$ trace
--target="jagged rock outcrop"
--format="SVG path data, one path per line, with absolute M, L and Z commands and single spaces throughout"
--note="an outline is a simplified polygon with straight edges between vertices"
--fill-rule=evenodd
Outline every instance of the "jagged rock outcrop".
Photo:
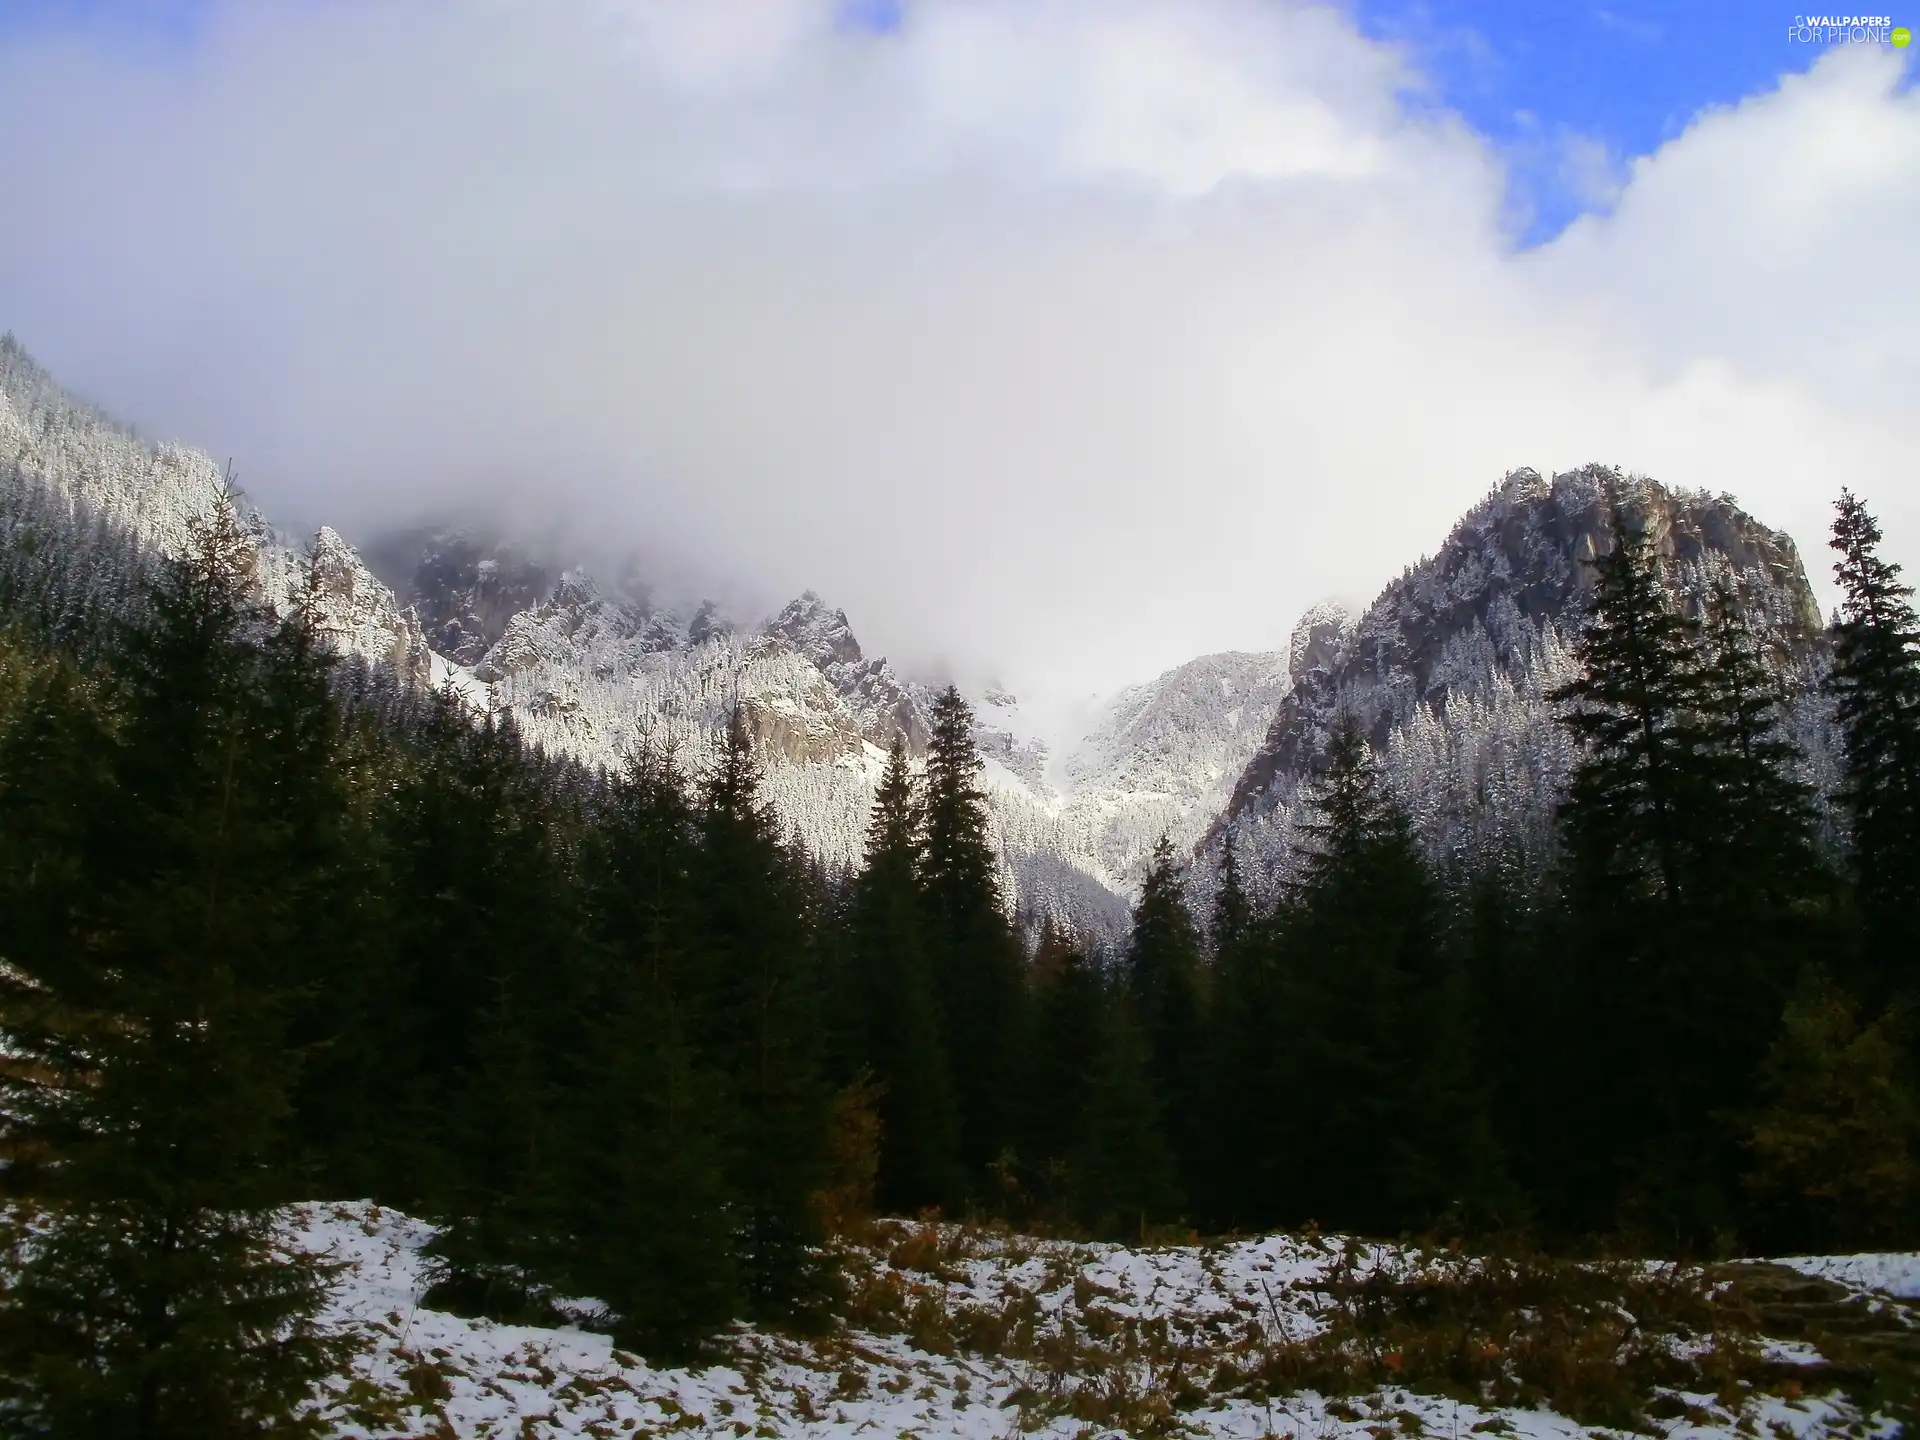
M 475 534 L 455 529 L 398 532 L 368 550 L 368 560 L 401 598 L 418 612 L 432 648 L 457 666 L 476 666 L 503 637 L 510 620 L 550 597 L 558 572 L 510 545 L 487 543 Z
M 810 589 L 782 609 L 766 626 L 764 633 L 812 661 L 829 680 L 858 720 L 861 736 L 883 749 L 890 746 L 896 734 L 903 736 L 910 754 L 922 756 L 930 733 L 930 696 L 925 687 L 901 680 L 883 658 L 865 658 L 844 611 L 830 608 Z
M 416 612 L 399 607 L 392 592 L 371 573 L 351 546 L 330 527 L 322 527 L 309 547 L 304 564 L 280 563 L 280 586 L 289 601 L 303 592 L 318 636 L 339 653 L 360 655 L 390 667 L 406 684 L 430 684 L 433 669 L 431 653 Z
M 1547 696 L 1575 673 L 1568 649 L 1577 635 L 1595 577 L 1591 561 L 1614 546 L 1614 519 L 1649 535 L 1667 561 L 1677 601 L 1689 614 L 1701 615 L 1716 584 L 1730 588 L 1803 698 L 1795 729 L 1817 772 L 1827 763 L 1821 707 L 1806 682 L 1822 660 L 1821 616 L 1792 540 L 1743 513 L 1730 497 L 1666 488 L 1650 479 L 1592 466 L 1546 480 L 1531 470 L 1514 471 L 1462 519 L 1435 554 L 1408 569 L 1351 623 L 1319 606 L 1304 617 L 1290 647 L 1293 684 L 1205 847 L 1212 852 L 1229 824 L 1272 869 L 1286 869 L 1302 785 L 1317 764 L 1335 715 L 1351 714 L 1368 734 L 1437 859 L 1497 844 L 1536 852 L 1551 843 L 1551 816 L 1573 758 Z

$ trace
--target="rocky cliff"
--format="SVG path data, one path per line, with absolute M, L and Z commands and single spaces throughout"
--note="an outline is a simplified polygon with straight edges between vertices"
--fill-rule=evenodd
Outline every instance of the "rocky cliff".
M 1668 488 L 1650 479 L 1592 466 L 1546 479 L 1529 469 L 1512 472 L 1456 525 L 1436 553 L 1405 571 L 1357 618 L 1323 607 L 1303 617 L 1290 646 L 1291 687 L 1202 849 L 1211 856 L 1230 827 L 1271 877 L 1288 869 L 1303 782 L 1314 772 L 1335 716 L 1349 713 L 1363 726 L 1436 858 L 1443 861 L 1498 846 L 1539 857 L 1551 846 L 1551 816 L 1574 759 L 1547 696 L 1575 674 L 1570 654 L 1594 581 L 1593 559 L 1613 548 L 1616 522 L 1650 535 L 1681 609 L 1699 617 L 1716 585 L 1729 585 L 1757 626 L 1778 669 L 1800 695 L 1792 720 L 1817 784 L 1832 767 L 1823 709 L 1807 684 L 1824 655 L 1821 617 L 1793 541 L 1742 512 L 1730 497 Z

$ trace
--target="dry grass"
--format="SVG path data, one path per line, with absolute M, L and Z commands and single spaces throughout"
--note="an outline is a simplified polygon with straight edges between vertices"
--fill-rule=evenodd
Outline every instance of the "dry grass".
M 847 1258 L 846 1323 L 854 1330 L 901 1336 L 931 1354 L 993 1356 L 1024 1378 L 1012 1399 L 1025 1429 L 1063 1415 L 1149 1437 L 1183 1430 L 1183 1415 L 1235 1398 L 1261 1401 L 1313 1391 L 1337 1420 L 1366 1421 L 1379 1440 L 1421 1434 L 1422 1421 L 1391 1398 L 1406 1393 L 1444 1397 L 1485 1410 L 1544 1405 L 1583 1424 L 1655 1434 L 1678 1419 L 1750 1430 L 1752 1401 L 1842 1388 L 1867 1401 L 1858 1367 L 1790 1365 L 1768 1358 L 1765 1337 L 1782 1333 L 1723 1276 L 1698 1267 L 1621 1260 L 1573 1261 L 1536 1254 L 1472 1256 L 1446 1249 L 1394 1253 L 1321 1241 L 1329 1261 L 1311 1276 L 1203 1313 L 1144 1304 L 1099 1285 L 1088 1273 L 1097 1249 L 963 1226 L 895 1223 L 879 1225 Z M 1218 1264 L 1221 1250 L 1190 1251 L 1204 1268 Z

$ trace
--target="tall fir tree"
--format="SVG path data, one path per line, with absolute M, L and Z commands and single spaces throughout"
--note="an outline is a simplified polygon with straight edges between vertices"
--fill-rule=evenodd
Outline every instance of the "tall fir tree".
M 1078 1136 L 1067 1161 L 1067 1186 L 1072 1216 L 1080 1230 L 1102 1238 L 1144 1242 L 1150 1226 L 1175 1220 L 1181 1205 L 1176 1155 L 1167 1142 L 1152 1073 L 1152 1056 L 1124 989 L 1116 983 L 1099 1007 L 1093 1054 L 1087 1073 Z
M 1677 904 L 1689 886 L 1707 769 L 1701 759 L 1706 741 L 1696 715 L 1699 673 L 1692 629 L 1667 597 L 1653 541 L 1616 510 L 1613 515 L 1614 549 L 1594 561 L 1595 583 L 1586 622 L 1574 649 L 1583 674 L 1551 697 L 1564 706 L 1560 719 L 1581 747 L 1582 757 L 1559 817 L 1582 880 L 1604 888 L 1615 901 L 1635 896 Z
M 1049 920 L 1044 923 L 1034 959 L 1033 1014 L 1024 1074 L 1021 1144 L 1024 1168 L 1021 1214 L 1057 1226 L 1077 1224 L 1076 1205 L 1087 1189 L 1075 1184 L 1075 1171 L 1088 1132 L 1093 1080 L 1100 1065 L 1105 1034 L 1107 999 L 1101 976 L 1084 943 Z
M 567 1277 L 579 1291 L 601 1297 L 616 1313 L 616 1338 L 652 1357 L 688 1358 L 739 1312 L 739 1257 L 730 1214 L 737 1197 L 728 1180 L 728 1114 L 721 1080 L 696 1045 L 694 919 L 689 907 L 689 878 L 695 861 L 694 816 L 680 775 L 665 757 L 643 751 L 633 756 L 601 806 L 587 865 L 588 906 L 600 963 L 593 1013 L 583 1028 L 588 1064 L 573 1091 L 567 1212 L 574 1251 Z
M 903 738 L 895 736 L 868 827 L 865 866 L 854 881 L 848 918 L 847 975 L 840 999 L 841 1021 L 854 1032 L 854 1052 L 879 1087 L 880 1147 L 876 1199 L 895 1214 L 956 1205 L 964 1192 L 957 1154 L 957 1125 L 951 1084 L 927 960 L 918 872 L 922 824 Z
M 1164 834 L 1155 846 L 1133 913 L 1125 970 L 1127 995 L 1144 1049 L 1153 1107 L 1183 1176 L 1194 1177 L 1203 1165 L 1205 1095 L 1202 990 L 1199 940 L 1170 841 Z
M 1223 849 L 1220 887 L 1215 900 L 1212 928 L 1214 952 L 1209 1032 L 1211 1140 L 1205 1199 L 1209 1219 L 1226 1228 L 1246 1228 L 1279 1223 L 1285 1209 L 1284 1192 L 1290 1168 L 1293 1111 L 1285 1056 L 1275 1039 L 1282 1033 L 1284 1009 L 1277 940 L 1271 916 L 1257 916 L 1245 892 L 1231 832 Z
M 819 983 L 810 933 L 808 877 L 782 844 L 766 800 L 744 709 L 735 706 L 722 749 L 702 789 L 698 826 L 699 844 L 691 882 L 700 995 L 701 1042 L 727 1086 L 734 1117 L 730 1182 L 741 1203 L 739 1262 L 749 1316 L 763 1321 L 803 1315 L 825 1295 L 816 1196 L 828 1181 L 827 1144 L 833 1099 L 821 1073 Z
M 1768 663 L 1745 608 L 1731 588 L 1723 584 L 1714 588 L 1702 637 L 1704 652 L 1698 699 L 1707 750 L 1714 763 L 1715 809 L 1726 821 L 1715 856 L 1717 872 L 1711 880 L 1717 903 L 1778 912 L 1809 891 L 1817 879 L 1813 790 L 1797 776 L 1805 758 L 1786 730 L 1787 687 Z
M 1856 495 L 1842 490 L 1830 544 L 1839 556 L 1834 569 L 1843 594 L 1839 617 L 1833 628 L 1834 658 L 1829 683 L 1844 744 L 1846 781 L 1844 798 L 1850 816 L 1859 902 L 1868 924 L 1868 948 L 1883 991 L 1907 991 L 1920 976 L 1920 621 L 1912 603 L 1913 589 L 1900 581 L 1901 567 L 1880 557 L 1881 528 Z
M 532 1277 L 553 1260 L 560 1189 L 554 1103 L 560 1062 L 575 1053 L 576 1019 L 584 1011 L 581 926 L 560 798 L 539 772 L 510 717 L 489 715 L 476 722 L 453 697 L 436 697 L 427 715 L 414 772 L 395 797 L 396 937 L 412 1084 L 395 1092 L 395 1106 L 415 1133 L 414 1202 L 445 1223 L 432 1248 L 446 1269 L 435 1300 L 502 1319 L 526 1313 Z
M 986 1173 L 1013 1141 L 1016 1117 L 1015 1073 L 1025 1019 L 1025 960 L 1000 894 L 997 862 L 989 838 L 985 796 L 978 783 L 984 767 L 973 738 L 973 715 L 956 688 L 950 687 L 935 700 L 926 766 L 923 833 L 920 867 L 922 900 L 926 915 L 924 935 L 941 1017 L 941 1031 L 952 1072 L 959 1119 L 960 1151 L 968 1182 L 984 1194 Z
M 1344 716 L 1328 736 L 1325 767 L 1309 791 L 1315 817 L 1303 827 L 1306 843 L 1283 920 L 1283 1028 L 1277 1042 L 1286 1046 L 1293 1180 L 1285 1201 L 1291 1221 L 1309 1219 L 1379 1233 L 1430 1223 L 1472 1202 L 1469 1189 L 1486 1185 L 1491 1164 L 1481 1132 L 1457 990 L 1438 945 L 1438 894 L 1420 855 L 1406 814 L 1388 793 L 1364 734 Z
M 1569 1156 L 1569 1193 L 1589 1197 L 1581 1225 L 1617 1224 L 1663 1244 L 1720 1245 L 1736 1221 L 1740 1134 L 1729 1112 L 1747 1092 L 1785 993 L 1774 917 L 1762 916 L 1770 894 L 1782 906 L 1806 888 L 1806 819 L 1777 734 L 1778 702 L 1752 640 L 1731 605 L 1718 605 L 1710 636 L 1702 637 L 1674 604 L 1651 538 L 1615 511 L 1616 548 L 1599 560 L 1587 624 L 1575 649 L 1584 674 L 1555 694 L 1581 753 L 1560 819 L 1567 845 L 1578 979 L 1580 1080 L 1570 1096 L 1576 1130 L 1591 1137 L 1583 1153 Z
M 186 553 L 162 566 L 140 624 L 123 632 L 116 667 L 121 684 L 109 716 L 93 710 L 70 680 L 56 678 L 47 697 L 66 713 L 14 733 L 0 762 L 0 881 L 7 924 L 0 1006 L 10 1056 L 0 1079 L 6 1193 L 31 1233 L 13 1248 L 17 1266 L 0 1300 L 0 1376 L 10 1425 L 27 1435 L 165 1437 L 306 1434 L 318 1429 L 305 1401 L 342 1352 L 314 1323 L 327 1278 L 317 1259 L 281 1253 L 273 1208 L 291 1197 L 283 1129 L 298 1058 L 284 1038 L 297 993 L 302 924 L 324 893 L 339 834 L 331 751 L 336 729 L 323 662 L 302 619 L 276 626 L 256 598 L 252 550 L 228 503 L 192 525 Z

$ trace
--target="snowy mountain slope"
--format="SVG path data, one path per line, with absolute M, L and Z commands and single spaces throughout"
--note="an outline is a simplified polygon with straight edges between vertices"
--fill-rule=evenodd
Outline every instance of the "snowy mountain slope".
M 1191 848 L 1226 805 L 1238 777 L 1259 746 L 1292 681 L 1283 657 L 1274 653 L 1228 652 L 1201 657 L 1120 693 L 1105 706 L 1101 722 L 1059 766 L 1066 788 L 1065 818 L 1088 832 L 1105 871 L 1136 885 L 1153 846 L 1164 833 L 1182 853 Z
M 1668 561 L 1679 604 L 1699 616 L 1716 583 L 1730 586 L 1785 678 L 1805 683 L 1823 662 L 1821 616 L 1792 541 L 1741 512 L 1729 497 L 1667 488 L 1651 480 L 1591 466 L 1545 480 L 1530 469 L 1513 472 L 1458 523 L 1437 553 L 1405 571 L 1357 618 L 1318 608 L 1304 617 L 1291 645 L 1294 684 L 1203 848 L 1213 858 L 1229 825 L 1269 880 L 1286 871 L 1301 809 L 1301 792 L 1336 714 L 1351 713 L 1367 731 L 1436 860 L 1444 861 L 1500 847 L 1540 857 L 1551 844 L 1551 817 L 1574 757 L 1546 696 L 1575 675 L 1571 651 L 1594 578 L 1589 560 L 1611 548 L 1610 507 L 1617 502 L 1628 524 L 1645 530 Z M 1813 688 L 1801 683 L 1793 732 L 1809 754 L 1809 777 L 1824 789 L 1831 776 L 1832 753 L 1825 712 Z
M 388 574 L 407 575 L 404 592 L 414 608 L 430 617 L 454 616 L 454 634 L 487 642 L 470 664 L 449 672 L 544 747 L 596 764 L 618 765 L 641 746 L 663 751 L 696 780 L 714 757 L 736 703 L 763 756 L 767 794 L 787 831 L 816 858 L 831 867 L 852 866 L 862 855 L 867 818 L 887 747 L 900 734 L 916 759 L 924 755 L 935 697 L 929 687 L 899 674 L 884 657 L 866 656 L 846 614 L 808 590 L 760 625 L 740 628 L 704 602 L 690 621 L 631 596 L 604 594 L 590 576 L 448 530 L 376 543 Z M 1017 704 L 993 691 L 979 700 L 975 738 L 985 758 L 990 817 L 1009 894 L 1030 926 L 1049 914 L 1111 939 L 1126 922 L 1120 870 L 1107 865 L 1086 825 L 1063 814 L 1061 799 L 1045 782 L 1046 748 L 1008 728 Z M 528 603 L 510 615 L 484 604 L 512 586 Z M 544 592 L 527 588 L 545 576 L 557 577 Z
M 808 1339 L 737 1327 L 716 1363 L 696 1369 L 654 1367 L 585 1327 L 598 1310 L 592 1301 L 565 1302 L 576 1323 L 550 1328 L 466 1319 L 423 1306 L 431 1226 L 367 1202 L 294 1207 L 288 1241 L 342 1265 L 325 1320 L 364 1342 L 351 1370 L 321 1397 L 321 1418 L 334 1437 L 661 1435 L 680 1431 L 781 1440 L 869 1434 L 994 1440 L 1019 1433 L 1088 1440 L 1142 1433 L 1262 1440 L 1285 1434 L 1327 1440 L 1489 1433 L 1525 1440 L 1607 1435 L 1539 1404 L 1461 1403 L 1396 1383 L 1341 1398 L 1293 1383 L 1270 1395 L 1235 1380 L 1326 1334 L 1353 1276 L 1426 1274 L 1424 1257 L 1396 1247 L 1285 1235 L 1162 1248 L 1083 1244 L 883 1222 L 868 1245 L 849 1248 L 850 1312 L 846 1326 Z M 1767 1433 L 1784 1440 L 1890 1432 L 1887 1417 L 1860 1414 L 1822 1373 L 1819 1351 L 1805 1344 L 1766 1342 L 1774 1370 L 1807 1377 L 1805 1386 L 1730 1379 L 1713 1343 L 1657 1332 L 1621 1345 L 1672 1346 L 1672 1382 L 1663 1412 L 1686 1416 L 1661 1427 L 1672 1440 Z M 1912 1270 L 1913 1256 L 1834 1257 L 1822 1263 L 1849 1271 Z M 1864 1302 L 1884 1309 L 1895 1302 L 1876 1292 Z
M 331 527 L 298 549 L 241 498 L 241 518 L 257 541 L 262 587 L 277 610 L 305 603 L 332 646 L 416 684 L 453 685 L 476 711 L 509 711 L 536 742 L 591 763 L 618 765 L 639 744 L 665 747 L 696 780 L 713 753 L 737 702 L 766 759 L 767 792 L 788 833 L 828 866 L 851 866 L 860 856 L 875 780 L 896 731 L 918 755 L 926 743 L 933 694 L 862 651 L 845 616 L 809 591 L 760 627 L 740 630 L 706 604 L 689 621 L 647 602 L 643 591 L 604 592 L 591 576 L 455 532 L 416 532 L 382 547 L 382 568 L 408 574 L 404 604 Z M 152 442 L 68 394 L 9 336 L 0 350 L 0 545 L 40 545 L 49 529 L 72 541 L 103 527 L 114 538 L 97 553 L 116 568 L 182 549 L 192 520 L 224 502 L 223 468 L 204 453 Z M 1045 749 L 984 721 L 978 735 L 994 773 L 990 802 L 1009 893 L 1030 924 L 1049 913 L 1110 937 L 1124 921 L 1126 910 L 1088 837 L 1060 817 L 1058 798 L 1044 787 Z
M 0 336 L 0 486 L 14 498 L 30 491 L 42 506 L 62 511 L 69 528 L 105 524 L 150 553 L 176 553 L 187 543 L 189 522 L 221 505 L 228 491 L 221 467 L 210 456 L 173 444 L 155 444 L 62 390 L 10 335 Z M 431 661 L 420 626 L 334 530 L 322 528 L 303 555 L 242 500 L 241 517 L 259 547 L 261 580 L 269 602 L 283 614 L 302 601 L 311 605 L 318 629 L 342 654 L 356 655 L 417 682 L 429 678 Z
M 177 550 L 186 542 L 188 521 L 212 507 L 224 492 L 222 468 L 209 457 L 173 444 L 152 444 L 99 410 L 66 394 L 9 333 L 0 337 L 0 475 L 8 486 L 32 486 L 60 496 L 72 507 L 111 517 L 128 533 L 157 550 Z
M 1114 697 L 1092 732 L 1060 758 L 1026 726 L 1018 699 L 994 686 L 972 697 L 993 829 L 1010 895 L 1029 926 L 1050 914 L 1109 940 L 1124 932 L 1126 906 L 1157 838 L 1199 847 L 1195 898 L 1202 903 L 1226 828 L 1240 837 L 1252 880 L 1278 881 L 1290 866 L 1303 786 L 1334 714 L 1351 710 L 1365 725 L 1434 857 L 1442 863 L 1497 847 L 1542 859 L 1572 756 L 1545 697 L 1573 675 L 1569 649 L 1592 577 L 1587 562 L 1607 544 L 1610 496 L 1672 557 L 1683 602 L 1697 610 L 1715 581 L 1730 582 L 1771 642 L 1781 670 L 1803 678 L 1822 662 L 1820 618 L 1791 542 L 1744 515 L 1729 501 L 1591 467 L 1547 480 L 1528 470 L 1514 472 L 1463 519 L 1436 554 L 1404 572 L 1360 617 L 1323 605 L 1303 616 L 1286 654 L 1206 655 Z M 688 621 L 627 581 L 609 592 L 584 571 L 463 530 L 413 530 L 372 547 L 399 598 L 334 530 L 322 528 L 301 554 L 244 503 L 269 597 L 283 609 L 305 600 L 336 647 L 417 683 L 454 686 L 475 710 L 510 712 L 535 742 L 588 763 L 617 766 L 640 745 L 665 749 L 697 780 L 738 704 L 765 758 L 767 793 L 789 834 L 829 867 L 857 863 L 879 768 L 896 733 L 923 755 L 934 698 L 931 688 L 864 652 L 846 615 L 809 590 L 759 625 L 737 625 L 705 602 Z M 192 517 L 219 503 L 225 487 L 216 462 L 182 446 L 153 444 L 65 393 L 10 337 L 0 341 L 0 500 L 29 498 L 0 514 L 0 546 L 30 544 L 50 512 L 70 534 L 102 524 L 149 553 L 178 549 Z M 1814 783 L 1830 789 L 1832 754 L 1820 701 L 1807 698 L 1794 718 Z

